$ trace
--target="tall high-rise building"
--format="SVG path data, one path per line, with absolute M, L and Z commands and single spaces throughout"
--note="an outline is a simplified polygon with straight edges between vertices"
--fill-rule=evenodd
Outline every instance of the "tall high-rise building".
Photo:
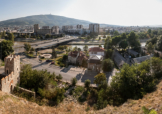
M 79 25 L 79 24 L 75 27 L 78 29 L 82 29 L 83 27 L 83 25 Z
M 100 25 L 98 24 L 89 24 L 89 30 L 92 32 L 99 33 L 100 27 Z
M 39 25 L 37 24 L 35 24 L 34 27 L 34 33 L 37 33 L 39 29 Z

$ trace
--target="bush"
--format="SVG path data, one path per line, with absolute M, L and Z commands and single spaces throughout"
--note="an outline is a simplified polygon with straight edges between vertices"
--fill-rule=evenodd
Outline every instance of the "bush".
M 88 78 L 84 83 L 84 87 L 87 89 L 91 88 L 90 87 L 91 82 Z
M 75 86 L 77 82 L 77 80 L 75 76 L 74 78 L 72 78 L 71 82 L 73 86 Z
M 114 64 L 112 60 L 110 59 L 106 59 L 103 61 L 103 65 L 102 68 L 104 72 L 112 71 L 112 70 L 114 66 Z
M 56 79 L 60 82 L 61 79 L 62 81 L 62 77 L 63 78 L 61 74 L 60 73 L 57 77 L 56 75 Z

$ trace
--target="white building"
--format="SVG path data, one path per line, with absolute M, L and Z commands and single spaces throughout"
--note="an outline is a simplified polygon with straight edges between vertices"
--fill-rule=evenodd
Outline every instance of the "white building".
M 104 56 L 105 54 L 105 52 L 103 48 L 99 47 L 91 47 L 93 48 L 89 48 L 89 56 L 99 55 Z

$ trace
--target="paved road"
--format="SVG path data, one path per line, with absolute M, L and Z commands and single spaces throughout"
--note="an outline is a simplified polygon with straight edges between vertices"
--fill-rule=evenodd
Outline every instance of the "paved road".
M 45 70 L 45 68 L 48 72 L 53 73 L 54 71 L 56 75 L 61 74 L 63 76 L 63 80 L 66 81 L 70 82 L 72 78 L 76 77 L 78 81 L 78 84 L 83 85 L 84 85 L 84 81 L 88 79 L 91 80 L 92 84 L 94 80 L 94 76 L 98 75 L 97 74 L 96 72 L 93 72 L 86 70 L 81 69 L 79 70 L 74 71 L 73 69 L 73 71 L 68 69 L 69 68 L 61 68 L 54 65 L 50 65 L 50 63 L 45 62 L 41 62 L 36 58 L 32 59 L 34 58 L 30 59 L 32 58 L 26 58 L 26 56 L 22 55 L 21 56 L 21 62 L 25 64 L 31 64 L 33 68 L 33 69 L 42 70 L 42 69 Z M 107 78 L 107 82 L 110 83 L 111 79 L 111 76 L 114 76 L 116 71 L 116 69 L 114 69 L 113 72 L 110 72 L 106 73 Z

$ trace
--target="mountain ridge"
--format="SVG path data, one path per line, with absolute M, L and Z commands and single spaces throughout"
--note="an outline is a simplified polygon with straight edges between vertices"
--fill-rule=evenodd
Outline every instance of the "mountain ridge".
M 3 20 L 5 21 L 0 21 L 0 26 L 5 27 L 19 25 L 17 26 L 30 25 L 39 24 L 41 26 L 60 26 L 60 27 L 64 25 L 74 25 L 81 24 L 85 27 L 88 27 L 89 24 L 92 23 L 92 22 L 84 20 L 83 20 L 72 18 L 56 15 L 51 15 L 47 14 L 49 15 L 34 15 L 23 17 L 13 19 Z M 120 26 L 118 25 L 104 24 L 100 24 L 101 27 L 114 26 Z

